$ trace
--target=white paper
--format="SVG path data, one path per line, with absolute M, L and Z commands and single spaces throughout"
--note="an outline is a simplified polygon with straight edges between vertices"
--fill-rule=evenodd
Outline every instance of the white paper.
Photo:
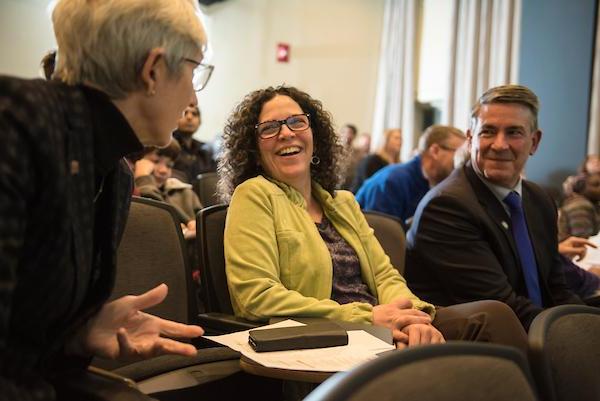
M 248 343 L 249 330 L 239 332 L 216 336 L 206 336 L 204 337 L 240 352 L 248 358 L 267 367 L 294 370 L 329 372 L 345 371 L 369 360 L 376 358 L 379 353 L 393 349 L 393 346 L 362 330 L 348 331 L 348 345 L 342 346 L 315 349 L 280 351 L 256 353 Z M 270 325 L 260 327 L 260 329 L 283 327 L 302 326 L 303 324 L 290 319 Z
M 586 270 L 595 265 L 600 265 L 600 234 L 595 235 L 597 236 L 589 237 L 588 241 L 596 245 L 599 248 L 592 248 L 588 246 L 585 257 L 579 261 L 573 260 L 574 263 L 580 267 Z

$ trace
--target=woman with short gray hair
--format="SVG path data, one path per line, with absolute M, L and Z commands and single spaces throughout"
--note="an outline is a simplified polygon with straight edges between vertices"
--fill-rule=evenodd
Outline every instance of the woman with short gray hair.
M 165 354 L 196 355 L 193 345 L 167 338 L 190 338 L 203 334 L 202 328 L 164 320 L 141 311 L 163 301 L 168 288 L 163 284 L 139 296 L 128 296 L 107 303 L 114 282 L 117 247 L 127 218 L 132 185 L 131 174 L 122 157 L 146 146 L 167 146 L 177 119 L 188 104 L 197 102 L 195 93 L 204 87 L 213 68 L 202 63 L 206 37 L 193 0 L 58 0 L 52 15 L 58 47 L 56 72 L 52 81 L 0 77 L 0 132 L 3 142 L 0 152 L 0 366 L 0 399 L 49 400 L 65 398 L 55 386 L 62 376 L 82 371 L 93 356 L 128 360 Z

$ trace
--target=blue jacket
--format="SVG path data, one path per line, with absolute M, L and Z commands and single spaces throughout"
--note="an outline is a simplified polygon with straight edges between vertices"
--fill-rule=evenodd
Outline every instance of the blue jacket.
M 406 163 L 389 165 L 380 170 L 365 182 L 356 195 L 356 198 L 362 209 L 368 211 L 372 210 L 399 217 L 403 223 L 414 215 L 417 205 L 429 189 L 429 184 L 422 173 L 420 156 L 416 156 Z

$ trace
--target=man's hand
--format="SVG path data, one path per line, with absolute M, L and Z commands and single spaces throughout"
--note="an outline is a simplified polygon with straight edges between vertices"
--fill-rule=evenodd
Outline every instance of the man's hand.
M 173 322 L 142 312 L 143 310 L 161 303 L 166 297 L 168 290 L 164 283 L 139 296 L 126 296 L 105 304 L 97 315 L 93 317 L 71 342 L 66 349 L 77 354 L 100 356 L 107 358 L 128 361 L 143 359 L 165 354 L 175 354 L 187 356 L 194 356 L 197 352 L 193 345 L 179 342 L 162 336 L 181 338 L 191 338 L 200 336 L 204 333 L 202 327 Z
M 559 253 L 571 259 L 574 258 L 578 261 L 582 260 L 585 256 L 587 250 L 585 246 L 589 246 L 593 248 L 597 248 L 597 246 L 584 238 L 576 237 L 571 236 L 559 243 Z
M 393 338 L 397 342 L 402 342 L 408 344 L 409 340 L 409 335 L 402 330 L 407 326 L 417 324 L 421 324 L 430 325 L 432 321 L 431 317 L 426 313 L 412 308 L 412 302 L 405 298 L 397 298 L 388 304 L 377 305 L 373 309 L 373 324 L 383 326 L 392 329 Z

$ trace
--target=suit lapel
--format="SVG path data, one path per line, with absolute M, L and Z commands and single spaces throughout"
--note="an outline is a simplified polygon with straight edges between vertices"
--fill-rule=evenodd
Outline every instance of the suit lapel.
M 465 174 L 477 197 L 480 203 L 490 218 L 502 233 L 507 242 L 510 246 L 514 258 L 520 267 L 520 259 L 518 255 L 517 249 L 511 230 L 511 221 L 509 216 L 500 202 L 492 192 L 481 180 L 476 174 L 470 162 L 465 168 Z
M 540 239 L 544 238 L 544 233 L 538 230 L 545 230 L 544 225 L 535 218 L 540 214 L 535 211 L 536 206 L 535 202 L 532 198 L 532 193 L 525 181 L 523 181 L 523 189 L 522 202 L 529 235 L 533 248 L 538 272 L 541 276 L 540 284 L 547 282 L 548 276 L 548 270 L 542 262 L 546 259 L 541 253 L 544 249 L 544 244 L 540 242 Z

